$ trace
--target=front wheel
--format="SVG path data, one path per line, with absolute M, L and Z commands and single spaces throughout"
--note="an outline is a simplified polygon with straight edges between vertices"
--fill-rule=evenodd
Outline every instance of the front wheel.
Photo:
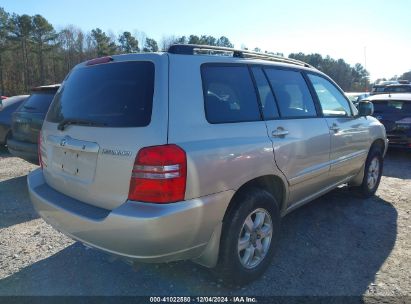
M 381 179 L 383 167 L 383 159 L 381 151 L 376 149 L 372 149 L 367 157 L 364 170 L 364 175 L 362 183 L 358 188 L 359 192 L 363 197 L 368 198 L 374 195 L 378 188 Z
M 239 196 L 236 200 L 234 207 L 227 215 L 224 221 L 220 249 L 219 262 L 216 269 L 219 276 L 223 278 L 225 284 L 230 285 L 236 284 L 239 285 L 245 284 L 254 280 L 258 277 L 266 270 L 270 263 L 279 233 L 280 223 L 280 214 L 277 202 L 271 194 L 264 190 L 252 188 Z

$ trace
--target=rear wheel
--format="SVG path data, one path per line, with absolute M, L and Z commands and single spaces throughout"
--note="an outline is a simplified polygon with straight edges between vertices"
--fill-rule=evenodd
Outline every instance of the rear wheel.
M 13 132 L 9 131 L 8 132 L 6 135 L 4 142 L 4 146 L 8 146 L 7 145 L 8 140 L 12 137 L 12 133 Z
M 270 263 L 279 233 L 280 223 L 280 215 L 278 205 L 274 197 L 266 191 L 252 188 L 238 198 L 233 209 L 229 211 L 224 221 L 220 249 L 219 262 L 217 266 L 217 272 L 227 285 L 242 285 L 254 280 L 258 277 L 266 270 Z
M 383 161 L 382 152 L 378 149 L 372 149 L 367 157 L 365 165 L 364 174 L 363 180 L 361 185 L 357 188 L 359 192 L 363 197 L 368 198 L 374 195 L 378 188 L 381 179 L 383 167 Z

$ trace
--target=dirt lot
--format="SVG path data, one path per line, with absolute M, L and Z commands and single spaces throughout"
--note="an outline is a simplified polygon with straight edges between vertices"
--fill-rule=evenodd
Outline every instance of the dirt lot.
M 26 188 L 26 174 L 37 167 L 10 156 L 5 149 L 0 149 L 0 295 L 220 295 L 404 295 L 411 296 L 411 152 L 389 151 L 386 158 L 384 174 L 377 196 L 366 201 L 354 195 L 346 188 L 338 189 L 287 216 L 282 222 L 282 235 L 275 258 L 263 278 L 243 288 L 227 289 L 205 269 L 190 262 L 181 262 L 157 265 L 143 264 L 133 267 L 94 250 L 89 250 L 54 230 L 38 217 L 30 204 Z

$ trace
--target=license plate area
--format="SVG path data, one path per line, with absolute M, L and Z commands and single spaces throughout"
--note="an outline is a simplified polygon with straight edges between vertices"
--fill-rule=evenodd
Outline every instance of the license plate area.
M 58 147 L 54 147 L 53 156 L 53 171 L 62 175 L 69 176 L 76 179 L 80 180 L 84 182 L 92 182 L 94 178 L 95 174 L 95 170 L 97 161 L 97 154 L 92 152 L 87 152 L 69 149 L 69 148 Z

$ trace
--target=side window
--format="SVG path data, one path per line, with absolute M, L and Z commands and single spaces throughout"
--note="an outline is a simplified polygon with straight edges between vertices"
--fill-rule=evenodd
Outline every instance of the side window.
M 267 68 L 265 70 L 272 87 L 279 106 L 280 113 L 281 117 L 286 118 L 311 117 L 317 116 L 315 106 L 309 90 L 303 77 L 300 72 L 294 71 Z
M 318 97 L 322 110 L 324 116 L 351 116 L 351 109 L 348 102 L 343 95 L 331 82 L 324 78 L 316 75 L 308 74 L 308 76 L 312 83 Z
M 264 117 L 267 120 L 274 119 L 279 117 L 278 109 L 272 92 L 269 84 L 263 71 L 261 67 L 253 67 L 252 69 L 261 103 Z
M 257 98 L 252 80 L 247 66 L 230 66 L 204 65 L 201 70 L 202 74 L 205 106 L 206 117 L 209 123 L 228 123 L 233 122 L 256 121 L 261 119 Z

